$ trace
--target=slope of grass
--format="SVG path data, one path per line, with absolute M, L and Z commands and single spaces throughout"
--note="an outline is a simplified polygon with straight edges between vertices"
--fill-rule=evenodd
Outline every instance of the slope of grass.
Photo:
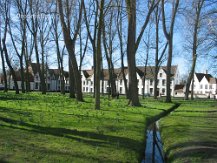
M 168 116 L 164 118 L 160 121 L 160 126 L 162 139 L 164 144 L 164 150 L 168 158 L 167 158 L 169 162 L 181 162 L 179 163 L 188 162 L 196 162 L 194 163 L 202 162 L 200 163 L 207 162 L 217 162 L 217 102 L 209 100 L 198 100 L 193 102 L 189 101 L 178 101 L 182 104 L 179 108 Z
M 88 162 L 138 162 L 142 157 L 144 151 L 146 122 L 150 118 L 171 107 L 174 104 L 168 104 L 148 99 L 142 101 L 143 107 L 130 107 L 126 106 L 127 100 L 123 98 L 116 100 L 109 101 L 106 97 L 102 97 L 101 111 L 97 111 L 93 109 L 94 99 L 89 96 L 85 96 L 85 102 L 81 103 L 62 95 L 52 93 L 45 95 L 37 93 L 14 95 L 13 91 L 6 94 L 1 92 L 0 95 L 0 162 Z

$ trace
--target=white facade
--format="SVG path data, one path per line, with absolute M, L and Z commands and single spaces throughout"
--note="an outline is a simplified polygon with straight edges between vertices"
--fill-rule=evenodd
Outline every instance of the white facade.
M 94 91 L 94 76 L 92 68 L 91 70 L 85 70 L 81 71 L 82 92 L 87 93 L 93 93 Z M 60 80 L 60 76 L 56 73 L 57 71 L 50 69 L 49 70 L 46 76 L 47 90 L 50 91 L 60 91 L 61 84 Z M 158 77 L 157 94 L 160 96 L 166 96 L 166 68 L 164 67 L 160 67 L 157 77 Z M 145 91 L 145 95 L 149 96 L 153 96 L 154 94 L 154 76 L 153 71 L 150 70 L 155 67 L 149 67 L 149 69 L 147 72 L 148 75 L 145 78 L 145 83 L 144 87 Z M 115 79 L 117 93 L 122 94 L 126 94 L 124 82 L 122 73 L 121 73 L 120 69 L 115 69 L 115 73 L 117 76 Z M 179 74 L 177 66 L 173 66 L 173 68 L 171 80 L 171 95 L 174 96 L 174 91 L 175 85 L 179 83 Z M 103 75 L 103 80 L 101 80 L 100 85 L 100 92 L 108 93 L 109 84 L 108 79 L 109 79 L 108 74 L 108 70 L 104 70 Z M 143 80 L 144 76 L 143 67 L 141 67 L 137 69 L 138 90 L 138 94 L 141 95 L 143 94 Z M 30 81 L 31 89 L 32 90 L 40 90 L 40 81 L 39 72 L 34 72 L 36 73 L 32 73 L 33 77 L 33 81 L 31 83 Z M 64 78 L 65 82 L 65 90 L 68 91 L 69 89 L 69 78 Z M 11 77 L 8 81 L 9 87 L 10 89 L 14 89 L 14 85 Z M 129 78 L 129 76 L 126 67 L 125 76 L 128 84 Z M 18 81 L 19 89 L 21 89 L 21 81 Z
M 195 97 L 197 95 L 199 96 L 204 95 L 208 97 L 208 96 L 212 97 L 217 94 L 217 79 L 214 78 L 209 74 L 195 73 L 194 76 L 194 93 Z M 191 90 L 192 83 L 191 81 L 190 92 Z
M 90 73 L 89 75 L 85 75 L 84 72 L 86 71 L 91 72 L 91 70 L 84 70 L 81 75 L 82 77 L 82 91 L 86 93 L 93 93 L 94 89 L 94 74 Z M 165 96 L 166 94 L 166 75 L 165 68 L 163 67 L 161 67 L 158 73 L 158 94 L 162 96 Z M 154 94 L 154 77 L 153 79 L 154 74 L 148 75 L 153 77 L 149 78 L 147 77 L 145 81 L 145 87 L 144 85 L 145 91 L 145 95 L 148 95 L 153 96 Z M 124 82 L 123 78 L 121 78 L 117 77 L 116 82 L 116 89 L 119 94 L 126 94 Z M 175 84 L 178 84 L 179 82 L 179 76 L 178 71 L 176 66 L 176 70 L 171 79 L 171 93 L 172 97 L 174 94 L 174 90 Z M 141 95 L 143 94 L 143 76 L 140 76 L 137 72 L 138 88 L 138 94 Z M 107 93 L 108 87 L 108 80 L 104 80 L 104 87 L 103 89 L 104 93 Z M 126 73 L 126 78 L 128 84 L 129 78 L 129 77 L 128 73 Z M 102 92 L 102 82 L 101 80 L 100 87 L 101 85 L 100 92 Z M 119 73 L 121 73 L 120 70 Z

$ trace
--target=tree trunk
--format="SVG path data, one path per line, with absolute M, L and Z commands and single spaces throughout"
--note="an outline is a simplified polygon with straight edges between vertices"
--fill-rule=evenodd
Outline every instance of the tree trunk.
M 83 101 L 83 97 L 81 83 L 81 76 L 80 72 L 78 68 L 77 62 L 75 54 L 75 44 L 77 37 L 78 33 L 80 29 L 82 17 L 82 10 L 84 2 L 82 0 L 81 5 L 79 11 L 79 16 L 76 28 L 74 32 L 74 36 L 75 37 L 71 38 L 70 25 L 68 22 L 68 26 L 66 25 L 64 16 L 62 2 L 61 0 L 57 0 L 58 6 L 59 8 L 59 12 L 61 23 L 64 39 L 65 44 L 69 55 L 70 62 L 72 66 L 73 69 L 76 93 L 76 99 L 79 101 Z M 67 21 L 69 22 L 70 17 L 67 17 Z M 72 87 L 72 85 L 69 86 Z
M 100 8 L 99 25 L 97 37 L 97 45 L 96 62 L 96 73 L 95 77 L 96 75 L 95 81 L 96 79 L 95 87 L 96 85 L 95 92 L 96 90 L 95 95 L 95 108 L 96 110 L 100 110 L 100 80 L 101 64 L 101 59 L 102 55 L 101 48 L 101 36 L 103 25 L 104 16 L 103 12 L 104 4 L 104 0 L 101 0 L 100 7 Z
M 8 83 L 7 79 L 7 75 L 6 71 L 5 66 L 4 54 L 2 53 L 4 53 L 3 49 L 1 45 L 1 36 L 0 38 L 0 50 L 2 62 L 2 69 L 4 77 L 4 92 L 8 92 L 8 85 L 7 81 Z
M 30 85 L 30 78 L 29 74 L 30 76 L 29 71 L 29 64 L 27 56 L 26 58 L 27 53 L 25 56 L 25 62 L 26 66 L 25 70 L 26 68 L 25 78 L 26 88 L 26 92 L 30 92 L 30 88 L 31 90 Z
M 34 33 L 33 38 L 34 36 L 34 40 L 35 44 L 34 42 L 35 48 L 36 61 L 37 65 L 37 70 L 39 74 L 40 80 L 40 89 L 42 92 L 42 94 L 46 94 L 46 87 L 44 73 L 42 72 L 42 68 L 40 62 L 38 48 L 38 46 L 37 41 L 38 43 L 37 37 L 37 33 Z
M 190 74 L 189 75 L 186 83 L 185 96 L 185 100 L 188 100 L 189 99 L 189 95 L 190 91 L 189 90 L 191 83 L 191 81 L 193 86 L 193 78 L 195 70 L 196 63 L 197 57 L 195 54 L 193 57 L 191 71 L 190 69 Z M 191 91 L 193 91 L 192 89 Z
M 165 4 L 164 0 L 162 0 L 162 17 L 163 31 L 168 43 L 169 48 L 168 53 L 167 63 L 166 82 L 166 98 L 165 102 L 171 102 L 171 93 L 170 89 L 171 75 L 171 66 L 172 62 L 173 48 L 173 37 L 174 27 L 176 15 L 178 8 L 179 4 L 179 0 L 174 1 L 175 4 L 173 4 L 172 11 L 171 23 L 170 24 L 169 32 L 167 31 L 166 22 L 164 6 Z
M 16 94 L 19 94 L 19 87 L 18 87 L 16 75 L 14 70 L 10 62 L 10 60 L 8 55 L 7 46 L 6 48 L 5 37 L 2 42 L 3 42 L 3 50 L 5 54 L 6 62 L 9 68 L 13 78 L 15 88 Z
M 194 82 L 193 78 L 195 71 L 196 64 L 197 58 L 198 39 L 198 32 L 200 24 L 200 18 L 201 10 L 205 0 L 201 0 L 197 2 L 197 7 L 195 9 L 195 13 L 196 11 L 195 16 L 197 18 L 193 20 L 195 20 L 194 27 L 193 37 L 192 58 L 193 59 L 192 62 L 191 70 L 189 74 L 189 76 L 187 80 L 186 87 L 185 96 L 185 100 L 188 100 L 189 98 L 189 90 L 191 82 L 192 81 L 191 98 L 193 101 L 193 97 L 194 91 L 193 93 L 194 86 Z
M 22 93 L 25 93 L 25 78 L 24 73 L 23 60 L 23 55 L 21 55 L 20 62 L 20 66 L 21 70 L 20 68 L 21 72 L 21 85 Z
M 136 69 L 135 52 L 136 30 L 136 1 L 131 1 L 129 2 L 128 3 L 128 27 L 127 52 L 128 69 L 129 77 L 129 85 L 130 99 L 129 104 L 133 106 L 141 106 L 140 101 L 139 103 L 138 90 L 137 76 Z
M 171 89 L 171 83 L 170 85 L 171 81 L 171 66 L 172 62 L 173 46 L 173 42 L 172 37 L 173 37 L 172 35 L 170 40 L 168 40 L 169 49 L 168 56 L 167 64 L 166 81 L 166 102 L 171 102 L 171 91 L 170 87 Z
M 69 92 L 69 97 L 71 98 L 75 98 L 75 89 L 74 84 L 75 86 L 75 80 L 74 76 L 73 69 L 70 58 L 69 61 L 69 83 L 70 87 Z
M 155 43 L 156 43 L 155 56 L 155 65 L 154 80 L 154 99 L 157 99 L 157 79 L 158 81 L 157 77 L 159 69 L 158 67 L 159 65 L 158 54 L 159 56 L 159 17 L 158 15 L 159 11 L 157 6 L 156 8 L 155 19 L 156 31 L 155 29 L 156 34 L 156 38 Z

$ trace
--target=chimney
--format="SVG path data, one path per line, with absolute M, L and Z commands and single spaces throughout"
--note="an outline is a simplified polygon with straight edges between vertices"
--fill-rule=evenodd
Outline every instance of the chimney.
M 205 74 L 208 74 L 208 70 L 205 70 Z

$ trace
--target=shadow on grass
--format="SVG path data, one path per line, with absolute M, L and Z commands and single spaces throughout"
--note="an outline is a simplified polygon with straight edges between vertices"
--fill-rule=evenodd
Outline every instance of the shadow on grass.
M 202 141 L 198 142 L 186 142 L 178 144 L 175 145 L 171 147 L 166 151 L 165 155 L 168 156 L 170 152 L 175 150 L 178 149 L 180 149 L 172 155 L 169 160 L 165 160 L 171 162 L 172 162 L 176 160 L 177 159 L 183 158 L 191 156 L 192 157 L 199 157 L 203 159 L 210 159 L 217 160 L 217 152 L 216 154 L 217 148 L 217 142 L 207 141 L 201 142 Z
M 1 96 L 0 99 L 2 101 L 31 101 L 29 100 L 34 101 L 38 100 L 35 98 L 30 98 L 22 97 L 24 98 L 20 97 L 15 96 L 17 97 L 11 97 Z
M 203 111 L 195 110 L 191 109 L 193 110 L 178 110 L 175 112 L 180 113 L 217 113 L 217 110 L 211 110 Z
M 102 134 L 104 133 L 98 133 L 87 131 L 82 131 L 74 130 L 63 128 L 45 127 L 27 123 L 12 119 L 4 117 L 0 117 L 0 121 L 2 121 L 11 124 L 22 126 L 21 127 L 13 126 L 2 125 L 0 126 L 10 127 L 14 129 L 18 129 L 27 131 L 32 132 L 40 133 L 41 134 L 45 134 L 53 136 L 63 137 L 75 140 L 76 141 L 85 143 L 89 145 L 96 146 L 104 146 L 112 144 L 117 145 L 117 148 L 124 148 L 133 150 L 137 152 L 140 152 L 138 147 L 141 146 L 141 142 L 129 138 L 106 135 Z M 31 128 L 29 129 L 25 128 L 21 128 L 26 127 Z
M 143 121 L 130 120 L 130 119 L 118 117 L 116 119 L 114 118 L 105 117 L 101 116 L 100 117 L 96 116 L 93 114 L 94 115 L 89 114 L 85 114 L 71 113 L 57 112 L 59 111 L 55 112 L 51 112 L 44 110 L 42 111 L 45 112 L 49 114 L 53 113 L 56 114 L 58 113 L 60 116 L 60 114 L 66 116 L 64 115 L 68 116 L 72 116 L 80 118 L 82 117 L 83 118 L 91 118 L 99 120 L 107 120 L 112 121 L 116 120 L 124 122 L 129 122 L 133 123 L 144 124 L 145 120 Z M 34 114 L 31 112 L 41 112 L 41 110 L 29 110 L 28 108 L 28 111 L 24 111 L 20 109 L 8 108 L 4 107 L 0 107 L 0 112 L 6 113 L 6 112 L 19 115 L 30 116 Z M 141 113 L 139 114 L 134 114 L 137 115 L 141 115 Z M 118 112 L 113 112 L 115 113 L 116 113 Z M 146 116 L 148 116 L 147 113 Z M 112 112 L 114 111 L 110 111 Z
M 0 158 L 0 163 L 10 163 L 6 161 Z
M 181 104 L 177 103 L 176 102 L 173 106 L 166 110 L 165 109 L 161 109 L 164 111 L 162 112 L 161 112 L 155 116 L 148 119 L 147 123 L 147 127 L 148 126 L 153 123 L 166 116 L 177 109 L 178 109 Z

